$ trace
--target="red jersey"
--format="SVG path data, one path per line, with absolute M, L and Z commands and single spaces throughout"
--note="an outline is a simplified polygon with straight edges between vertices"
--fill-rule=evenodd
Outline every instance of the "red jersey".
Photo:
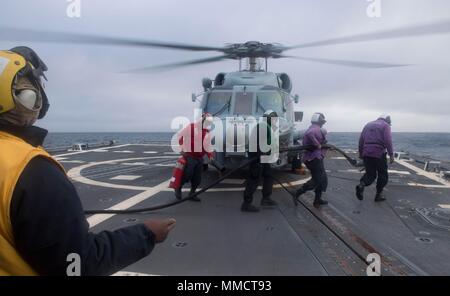
M 210 144 L 211 137 L 208 129 L 203 128 L 197 123 L 191 123 L 179 133 L 179 143 L 182 149 L 182 153 L 186 154 L 195 158 L 202 158 L 206 155 L 211 159 L 212 155 Z

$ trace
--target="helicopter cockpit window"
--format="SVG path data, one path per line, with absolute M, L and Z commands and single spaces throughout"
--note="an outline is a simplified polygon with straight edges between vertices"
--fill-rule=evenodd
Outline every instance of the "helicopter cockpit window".
M 237 115 L 249 115 L 253 113 L 253 101 L 254 93 L 250 92 L 237 92 L 235 96 L 235 112 L 233 112 Z
M 207 103 L 205 109 L 205 111 L 216 116 L 222 116 L 227 115 L 230 113 L 230 109 L 232 93 L 230 92 L 212 92 L 208 97 Z
M 256 112 L 256 113 L 261 115 L 268 110 L 272 110 L 276 112 L 280 116 L 284 114 L 285 112 L 284 101 L 282 95 L 278 92 L 272 91 L 268 91 L 270 92 L 261 92 L 257 93 Z

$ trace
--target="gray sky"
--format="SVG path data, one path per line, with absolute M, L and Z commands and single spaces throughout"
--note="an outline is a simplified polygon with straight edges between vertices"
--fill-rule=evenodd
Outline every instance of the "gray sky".
M 81 0 L 81 18 L 69 18 L 66 14 L 67 0 L 15 0 L 4 3 L 0 12 L 0 26 L 87 33 L 103 35 L 218 46 L 228 43 L 256 40 L 290 45 L 353 34 L 450 19 L 450 0 L 382 0 L 381 18 L 369 18 L 366 13 L 367 0 L 265 0 L 229 1 L 133 0 L 123 1 Z M 450 132 L 450 35 L 433 36 L 332 46 L 289 51 L 289 54 L 325 58 L 348 59 L 413 65 L 409 67 L 385 69 L 361 69 L 312 63 L 295 60 L 273 60 L 269 62 L 269 71 L 288 73 L 293 81 L 293 91 L 301 96 L 296 108 L 304 111 L 307 119 L 316 111 L 324 112 L 327 117 L 329 131 L 359 131 L 365 122 L 374 119 L 381 113 L 392 114 L 394 131 L 427 131 Z M 169 131 L 171 119 L 177 116 L 193 116 L 190 93 L 201 91 L 201 78 L 206 77 L 213 78 L 217 73 L 237 70 L 237 61 L 227 61 L 195 66 L 157 74 L 119 74 L 124 70 L 170 62 L 213 56 L 218 53 L 197 53 L 169 50 L 120 47 L 20 42 L 34 48 L 49 67 L 47 89 L 51 102 L 51 108 L 48 116 L 37 124 L 53 131 Z M 6 49 L 20 44 L 0 41 L 0 48 Z

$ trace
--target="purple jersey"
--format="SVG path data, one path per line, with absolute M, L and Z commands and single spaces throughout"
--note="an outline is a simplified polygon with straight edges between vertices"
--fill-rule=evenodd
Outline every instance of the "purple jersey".
M 325 151 L 323 149 L 319 149 L 319 146 L 326 143 L 326 136 L 322 131 L 320 126 L 316 124 L 312 124 L 305 133 L 303 137 L 303 146 L 313 146 L 317 148 L 311 151 L 305 151 L 303 158 L 304 161 L 311 161 L 316 158 L 323 159 L 325 155 Z
M 387 122 L 382 119 L 378 119 L 378 120 L 370 122 L 365 126 L 361 134 L 359 141 L 359 151 L 360 157 L 366 157 L 381 158 L 387 150 L 388 155 L 393 157 L 393 149 L 391 131 L 391 127 Z

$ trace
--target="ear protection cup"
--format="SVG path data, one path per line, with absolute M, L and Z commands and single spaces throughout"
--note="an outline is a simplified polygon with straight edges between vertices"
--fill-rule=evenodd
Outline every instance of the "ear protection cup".
M 39 101 L 39 106 L 36 106 L 37 103 L 39 98 L 37 93 L 35 91 L 28 89 L 26 89 L 21 91 L 14 95 L 15 99 L 16 100 L 25 107 L 30 110 L 33 110 L 40 109 L 41 105 Z
M 28 77 L 32 80 L 35 85 L 39 90 L 42 98 L 42 106 L 39 115 L 38 119 L 42 119 L 46 114 L 50 106 L 48 98 L 44 90 L 40 81 L 42 76 L 45 80 L 46 78 L 44 72 L 48 70 L 47 66 L 45 64 L 33 50 L 25 46 L 16 47 L 10 50 L 24 57 L 28 62 L 27 66 L 20 71 L 18 75 L 23 75 Z
M 46 94 L 42 88 L 43 87 L 39 86 L 41 90 L 42 102 L 42 104 L 41 109 L 39 114 L 38 119 L 40 119 L 44 118 L 46 114 L 49 109 L 50 105 Z

